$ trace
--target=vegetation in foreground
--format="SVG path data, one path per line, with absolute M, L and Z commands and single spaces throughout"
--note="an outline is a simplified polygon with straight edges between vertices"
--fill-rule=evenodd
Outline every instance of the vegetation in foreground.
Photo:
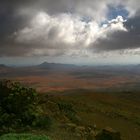
M 10 140 L 14 140 L 18 137 L 24 136 L 21 133 L 29 133 L 37 135 L 42 136 L 41 140 L 45 139 L 43 135 L 47 135 L 53 140 L 116 140 L 120 140 L 120 134 L 118 131 L 121 131 L 122 137 L 123 140 L 139 140 L 139 135 L 133 135 L 133 139 L 132 138 L 125 129 L 127 128 L 130 134 L 130 129 L 132 129 L 128 127 L 136 128 L 136 133 L 140 130 L 139 123 L 139 114 L 136 112 L 139 112 L 139 108 L 136 106 L 137 102 L 128 108 L 128 105 L 130 105 L 129 100 L 121 101 L 118 96 L 110 95 L 106 94 L 75 94 L 81 91 L 73 91 L 65 95 L 60 93 L 59 94 L 38 94 L 34 89 L 26 87 L 20 84 L 20 83 L 4 80 L 0 82 L 0 126 L 1 124 L 0 132 L 2 136 L 0 140 L 4 137 L 10 136 Z M 116 129 L 117 128 L 117 132 L 108 127 L 104 129 L 101 129 L 107 126 L 110 126 Z M 3 135 L 7 133 L 19 133 L 19 135 L 13 134 Z M 16 138 L 12 139 L 12 135 Z M 130 114 L 133 113 L 133 115 Z
M 10 133 L 12 134 L 7 134 L 0 137 L 0 140 L 50 140 L 47 136 L 43 135 L 39 135 L 27 134 L 16 134 Z

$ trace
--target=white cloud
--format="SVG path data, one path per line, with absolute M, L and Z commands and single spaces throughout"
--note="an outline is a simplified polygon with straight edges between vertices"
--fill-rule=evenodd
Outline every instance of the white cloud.
M 28 47 L 36 47 L 32 50 L 34 50 L 31 54 L 41 55 L 46 55 L 51 54 L 49 55 L 56 54 L 67 54 L 73 50 L 77 51 L 81 49 L 85 49 L 86 50 L 91 44 L 94 45 L 94 42 L 99 38 L 103 38 L 107 37 L 108 34 L 117 31 L 127 31 L 123 24 L 126 21 L 122 18 L 124 17 L 119 16 L 115 19 L 113 19 L 107 23 L 100 26 L 96 21 L 92 20 L 88 22 L 87 21 L 83 21 L 81 17 L 77 15 L 67 14 L 65 13 L 51 16 L 45 12 L 40 12 L 34 17 L 33 17 L 28 26 L 20 30 L 14 34 L 15 40 L 17 42 L 21 44 L 28 45 Z

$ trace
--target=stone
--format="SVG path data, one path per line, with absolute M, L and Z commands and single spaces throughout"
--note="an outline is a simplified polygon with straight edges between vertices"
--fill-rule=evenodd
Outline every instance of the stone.
M 96 140 L 121 140 L 120 132 L 118 132 L 114 130 L 111 128 L 108 127 L 102 130 L 95 136 Z

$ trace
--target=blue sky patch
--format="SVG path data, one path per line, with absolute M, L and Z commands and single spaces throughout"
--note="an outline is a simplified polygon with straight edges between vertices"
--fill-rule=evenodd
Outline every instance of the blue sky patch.
M 108 19 L 109 20 L 114 19 L 119 15 L 126 19 L 127 18 L 129 14 L 127 10 L 126 10 L 124 6 L 120 5 L 116 7 L 115 7 L 111 5 L 108 6 L 109 10 L 107 15 Z

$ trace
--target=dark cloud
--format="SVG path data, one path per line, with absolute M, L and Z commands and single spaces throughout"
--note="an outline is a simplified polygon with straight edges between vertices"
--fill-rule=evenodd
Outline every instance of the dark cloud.
M 0 3 L 0 56 L 19 56 L 26 53 L 27 54 L 30 49 L 25 49 L 25 47 L 18 44 L 14 42 L 13 38 L 11 38 L 11 35 L 18 30 L 22 28 L 27 25 L 26 24 L 27 20 L 28 20 L 26 16 L 18 16 L 17 13 L 17 9 L 22 5 L 26 6 L 25 5 L 23 1 L 13 0 L 12 1 L 6 0 L 1 0 Z M 27 2 L 26 0 L 26 4 L 27 6 Z
M 14 56 L 24 56 L 26 53 L 26 57 L 27 55 L 31 50 L 32 48 L 27 49 L 27 47 L 26 49 L 27 45 L 26 47 L 22 45 L 22 46 L 16 44 L 12 44 L 10 41 L 10 43 L 0 44 L 1 45 L 3 46 L 1 47 L 0 48 L 0 57 L 2 57 L 9 56 L 7 57 Z
M 7 39 L 9 35 L 10 35 L 17 30 L 25 26 L 27 24 L 25 24 L 27 20 L 27 17 L 23 16 L 17 16 L 17 9 L 20 7 L 18 6 L 24 4 L 16 0 L 9 1 L 7 0 L 2 0 L 0 3 L 0 39 L 1 41 Z
M 127 32 L 125 31 L 117 31 L 109 33 L 108 33 L 106 38 L 100 38 L 96 40 L 97 41 L 93 43 L 95 44 L 92 44 L 90 48 L 98 52 L 105 51 L 121 50 L 128 49 L 133 49 L 140 48 L 140 16 L 138 16 L 128 19 L 128 21 L 124 23 L 124 25 L 127 30 Z
M 27 56 L 31 54 L 34 55 L 37 55 L 33 53 L 42 49 L 42 53 L 38 53 L 38 55 L 62 55 L 68 50 L 69 46 L 74 45 L 69 43 L 65 44 L 59 40 L 55 40 L 59 35 L 61 28 L 57 25 L 52 27 L 48 33 L 49 34 L 45 34 L 45 29 L 48 27 L 42 28 L 44 30 L 38 30 L 38 28 L 30 27 L 29 23 L 38 13 L 38 12 L 42 11 L 46 13 L 51 17 L 59 15 L 61 13 L 68 13 L 80 15 L 84 17 L 91 17 L 93 20 L 98 22 L 106 18 L 106 14 L 108 10 L 108 4 L 112 4 L 117 5 L 117 4 L 116 0 L 106 0 L 108 1 L 100 0 L 60 0 L 55 1 L 53 0 L 36 0 L 38 1 L 30 0 L 1 0 L 0 3 L 0 56 Z M 123 24 L 127 28 L 128 32 L 120 30 L 113 32 L 107 34 L 107 40 L 100 37 L 92 44 L 89 45 L 91 49 L 98 51 L 106 51 L 115 50 L 140 48 L 140 13 L 138 9 L 139 2 L 137 0 L 131 1 L 133 0 L 129 0 L 123 5 L 125 10 L 125 6 L 133 12 L 133 8 L 136 12 L 134 17 L 129 18 L 127 22 Z M 21 42 L 16 41 L 17 37 L 12 34 L 17 33 L 28 27 L 34 32 L 29 33 L 34 36 L 38 33 L 39 37 L 37 35 L 37 38 L 31 37 L 31 41 L 30 39 L 29 42 L 30 43 L 24 42 L 24 38 Z M 76 27 L 77 34 L 82 34 L 81 31 L 83 29 L 77 29 L 80 26 L 78 24 Z M 75 47 L 80 44 L 77 44 L 73 47 Z M 46 35 L 49 37 L 46 39 Z M 71 21 L 74 22 L 73 18 Z M 21 37 L 23 35 L 21 32 Z M 29 39 L 27 38 L 26 42 Z M 83 41 L 81 44 L 84 44 Z M 132 6 L 132 8 L 128 8 Z M 136 11 L 135 9 L 134 7 L 136 7 Z M 55 23 L 58 24 L 58 22 Z

